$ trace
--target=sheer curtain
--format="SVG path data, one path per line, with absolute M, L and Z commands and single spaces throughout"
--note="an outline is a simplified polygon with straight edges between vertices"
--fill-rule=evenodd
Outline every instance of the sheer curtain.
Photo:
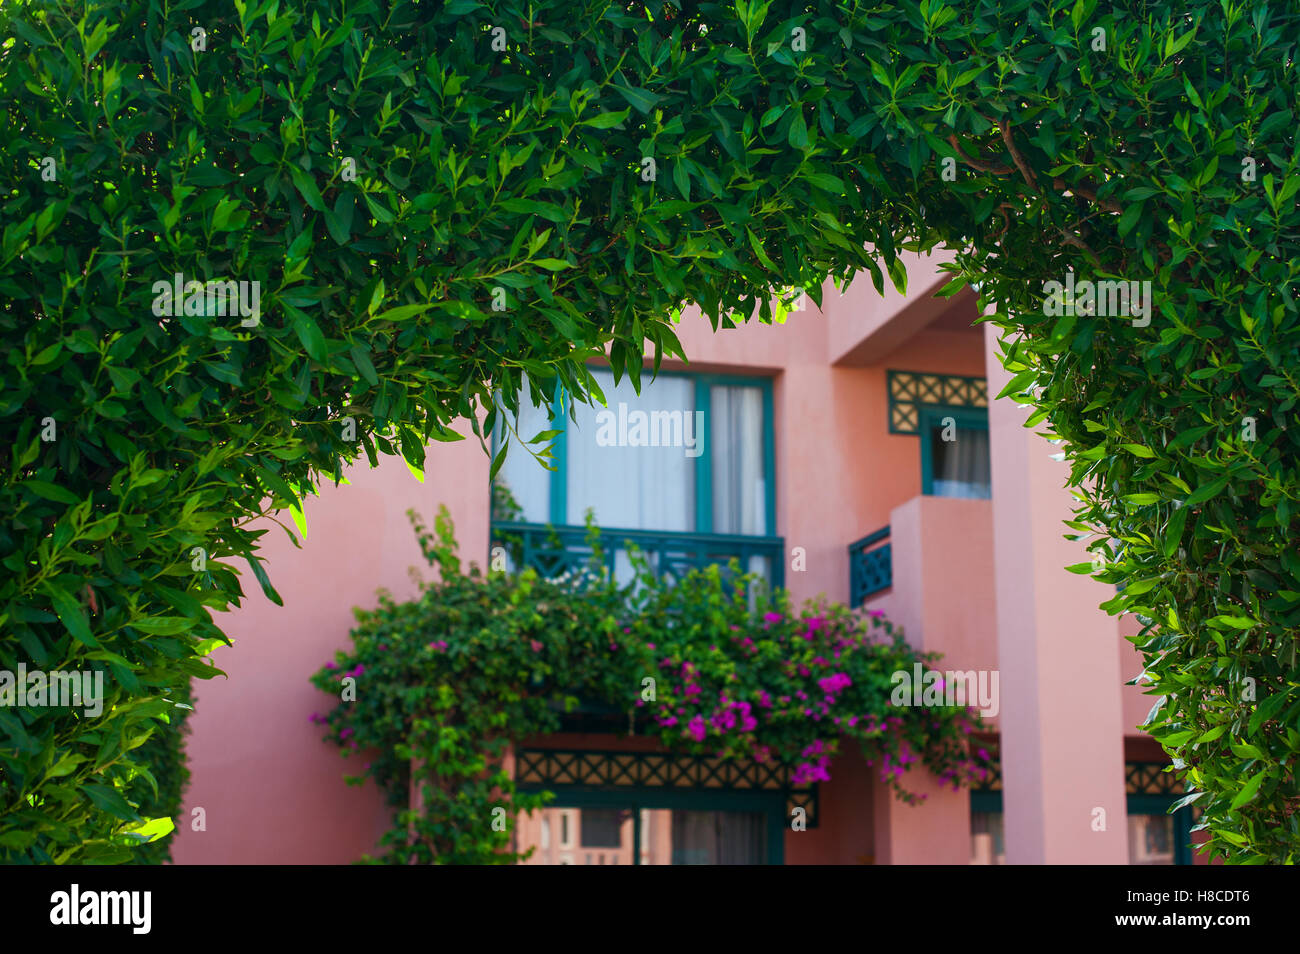
M 711 385 L 707 407 L 695 408 L 696 382 L 689 377 L 665 377 L 645 381 L 638 396 L 627 378 L 615 387 L 612 372 L 599 368 L 592 372 L 607 399 L 607 408 L 577 405 L 575 421 L 549 422 L 549 407 L 522 406 L 516 427 L 524 441 L 551 427 L 565 428 L 565 474 L 551 474 L 522 447 L 512 447 L 496 479 L 508 487 L 522 509 L 522 519 L 543 524 L 550 521 L 551 480 L 565 480 L 565 522 L 570 525 L 582 526 L 585 510 L 592 508 L 598 527 L 687 532 L 703 529 L 725 534 L 766 535 L 773 531 L 768 525 L 763 390 L 756 386 Z M 700 450 L 710 455 L 712 528 L 696 527 L 696 481 Z M 649 422 L 657 411 L 660 423 L 668 416 L 672 427 L 644 427 L 638 434 L 636 421 Z M 659 447 L 648 444 L 651 431 L 661 432 Z M 707 412 L 703 428 L 696 428 L 697 411 Z M 687 447 L 688 436 L 697 441 L 694 457 Z M 760 572 L 766 568 L 753 564 L 749 569 Z
M 771 532 L 767 520 L 763 414 L 763 390 L 752 386 L 714 386 L 711 390 L 711 416 L 707 430 L 712 468 L 713 533 L 764 535 Z M 771 579 L 770 559 L 753 555 L 742 569 Z
M 683 443 L 688 420 L 694 424 L 694 387 L 689 379 L 672 377 L 642 382 L 642 393 L 638 396 L 627 377 L 615 388 L 612 372 L 601 370 L 592 372 L 607 399 L 608 416 L 601 418 L 602 408 L 579 404 L 576 411 L 576 427 L 570 421 L 567 434 L 567 523 L 581 526 L 586 508 L 593 508 L 597 526 L 645 530 L 688 531 L 695 530 L 695 458 L 688 457 L 684 446 L 620 446 L 620 421 L 624 416 L 619 404 L 625 405 L 629 422 L 634 411 L 642 411 L 648 419 L 651 412 L 681 412 Z M 614 442 L 603 447 L 596 438 L 601 434 Z M 600 421 L 612 421 L 601 432 Z
M 672 859 L 674 865 L 760 865 L 766 863 L 766 818 L 762 813 L 752 812 L 674 810 L 672 814 Z
M 549 520 L 549 493 L 551 474 L 529 452 L 528 448 L 522 445 L 511 446 L 495 481 L 506 486 L 522 508 L 521 521 L 546 524 Z M 516 426 L 520 439 L 526 443 L 541 432 L 552 428 L 549 419 L 549 406 L 538 408 L 529 405 L 526 383 L 521 394 L 521 405 Z M 541 450 L 543 445 L 530 445 L 533 450 Z M 517 443 L 511 434 L 511 444 Z
M 952 497 L 987 499 L 991 497 L 991 475 L 988 431 L 984 429 L 957 427 L 952 441 L 941 440 L 942 427 L 936 426 L 931 433 L 932 448 L 931 461 L 933 495 Z
M 763 420 L 762 391 L 755 386 L 716 386 L 711 389 L 711 414 L 708 431 L 712 466 L 713 496 L 713 531 L 719 533 L 763 535 L 769 532 L 766 523 L 766 483 L 764 471 Z

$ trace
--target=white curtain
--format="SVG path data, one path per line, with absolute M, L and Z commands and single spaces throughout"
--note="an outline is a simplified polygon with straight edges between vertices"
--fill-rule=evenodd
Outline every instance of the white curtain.
M 750 386 L 714 386 L 711 390 L 711 415 L 707 431 L 712 464 L 713 532 L 734 534 L 763 535 L 772 532 L 767 523 L 762 389 Z M 741 569 L 770 578 L 772 569 L 767 557 L 753 556 Z
M 711 392 L 711 415 L 707 430 L 712 467 L 713 497 L 713 533 L 763 535 L 769 532 L 767 525 L 762 392 L 758 387 L 734 386 L 714 386 Z
M 551 480 L 565 480 L 565 524 L 580 527 L 589 507 L 598 527 L 680 532 L 700 530 L 696 525 L 696 468 L 707 453 L 712 475 L 712 533 L 769 535 L 764 446 L 764 406 L 762 389 L 751 386 L 711 386 L 708 406 L 695 408 L 696 382 L 687 376 L 644 379 L 638 396 L 626 376 L 616 388 L 611 371 L 600 369 L 592 372 L 607 400 L 606 407 L 576 406 L 576 421 L 549 422 L 549 408 L 520 407 L 517 429 L 524 441 L 552 427 L 565 429 L 565 474 L 552 474 L 535 461 L 524 447 L 512 447 L 498 475 L 522 508 L 522 520 L 549 524 Z M 619 541 L 608 540 L 609 549 L 616 550 L 616 578 L 630 578 L 630 563 Z M 765 557 L 754 557 L 744 569 L 761 574 L 771 573 Z M 649 442 L 658 433 L 658 447 Z
M 627 376 L 615 388 L 612 371 L 592 371 L 607 400 L 607 409 L 580 404 L 576 410 L 576 427 L 570 421 L 567 433 L 567 524 L 581 526 L 586 508 L 593 508 L 597 525 L 601 527 L 671 531 L 695 530 L 695 458 L 688 456 L 685 443 L 688 426 L 694 435 L 694 387 L 690 379 L 673 377 L 642 381 L 642 393 L 638 396 Z M 620 440 L 633 434 L 638 410 L 648 418 L 651 412 L 681 412 L 682 428 L 670 434 L 680 434 L 679 446 L 633 446 Z M 629 422 L 626 435 L 621 435 L 621 419 Z
M 546 447 L 545 443 L 525 446 L 516 442 L 514 436 L 510 435 L 511 446 L 496 478 L 497 482 L 506 486 L 522 508 L 521 520 L 536 523 L 549 523 L 549 483 L 551 475 L 529 452 L 528 447 L 538 451 Z M 521 441 L 527 442 L 541 432 L 552 429 L 549 417 L 550 406 L 538 408 L 529 405 L 528 389 L 525 382 L 520 398 L 521 404 L 516 428 Z M 509 434 L 508 429 L 498 428 L 498 442 L 503 432 Z
M 953 441 L 941 440 L 942 427 L 937 427 L 931 434 L 932 446 L 931 464 L 932 472 L 932 494 L 938 496 L 987 499 L 991 497 L 991 475 L 988 430 L 956 427 Z

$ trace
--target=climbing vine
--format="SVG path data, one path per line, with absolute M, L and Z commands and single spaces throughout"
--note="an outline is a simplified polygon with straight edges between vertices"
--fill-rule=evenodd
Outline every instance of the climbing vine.
M 384 837 L 382 860 L 393 863 L 507 863 L 520 857 L 510 843 L 516 812 L 541 808 L 549 793 L 518 793 L 502 763 L 513 742 L 559 729 L 562 714 L 591 703 L 616 707 L 672 750 L 779 764 L 795 785 L 830 780 L 833 761 L 851 739 L 899 798 L 914 802 L 926 797 L 909 789 L 907 769 L 921 764 L 955 787 L 985 777 L 989 756 L 972 737 L 981 728 L 977 714 L 962 706 L 893 706 L 893 675 L 932 658 L 913 651 L 881 615 L 857 615 L 841 605 L 817 601 L 793 611 L 783 590 L 769 594 L 757 576 L 719 565 L 693 571 L 672 585 L 660 581 L 636 555 L 632 579 L 619 584 L 600 568 L 600 531 L 590 530 L 596 554 L 590 570 L 547 581 L 532 570 L 482 573 L 476 565 L 462 569 L 449 516 L 441 509 L 431 533 L 411 514 L 421 547 L 438 576 L 408 603 L 382 595 L 375 610 L 357 610 L 351 645 L 311 677 L 314 684 L 340 702 L 314 718 L 345 754 L 364 761 L 349 782 L 375 781 L 395 810 L 393 826 Z

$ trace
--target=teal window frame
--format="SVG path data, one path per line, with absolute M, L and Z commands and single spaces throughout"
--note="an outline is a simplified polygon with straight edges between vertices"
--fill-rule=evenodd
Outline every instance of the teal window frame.
M 713 507 L 712 461 L 709 440 L 709 422 L 711 414 L 711 388 L 715 386 L 755 386 L 761 388 L 763 413 L 763 453 L 765 484 L 765 537 L 776 536 L 776 483 L 772 377 L 677 371 L 660 371 L 656 378 L 686 378 L 694 382 L 695 408 L 705 410 L 704 433 L 698 436 L 706 450 L 695 461 L 696 525 L 692 533 L 713 533 Z M 548 472 L 549 522 L 556 527 L 568 525 L 567 512 L 567 429 L 569 422 L 566 411 L 567 399 L 562 386 L 557 386 L 551 407 L 552 428 L 559 431 L 551 445 L 554 470 Z M 498 448 L 498 434 L 493 434 L 493 454 Z M 604 365 L 591 365 L 590 370 L 610 370 Z M 643 388 L 653 378 L 643 377 Z
M 1172 814 L 1172 829 L 1174 866 L 1194 865 L 1192 849 L 1190 843 L 1193 823 L 1191 806 L 1184 806 Z M 1149 794 L 1128 794 L 1126 807 L 1128 815 L 1169 815 L 1169 807 L 1181 796 L 1173 796 Z
M 974 430 L 988 430 L 988 414 L 986 408 L 978 408 L 928 404 L 918 406 L 918 433 L 921 444 L 921 465 L 922 495 L 933 496 L 933 457 L 931 449 L 931 434 L 935 425 L 940 425 L 944 417 L 953 417 L 956 427 Z

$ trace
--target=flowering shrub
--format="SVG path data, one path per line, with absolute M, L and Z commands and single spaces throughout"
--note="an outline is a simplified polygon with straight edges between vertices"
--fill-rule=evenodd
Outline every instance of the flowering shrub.
M 638 697 L 633 704 L 652 712 L 656 729 L 667 744 L 697 753 L 790 763 L 794 785 L 830 780 L 829 767 L 844 739 L 853 739 L 901 798 L 912 803 L 920 798 L 904 786 L 903 775 L 918 761 L 954 786 L 983 777 L 986 759 L 970 755 L 969 737 L 978 727 L 978 717 L 964 707 L 901 708 L 890 705 L 891 675 L 933 657 L 915 652 L 877 610 L 863 617 L 842 605 L 820 601 L 793 613 L 782 590 L 752 609 L 747 585 L 724 586 L 722 569 L 714 566 L 692 574 L 675 587 L 648 587 L 622 637 L 647 650 L 657 674 L 655 702 Z
M 565 581 L 543 581 L 531 568 L 515 574 L 461 571 L 451 522 L 443 508 L 431 533 L 411 514 L 424 553 L 440 579 L 422 585 L 419 599 L 401 603 L 382 593 L 376 610 L 358 612 L 351 646 L 311 677 L 318 689 L 345 700 L 328 713 L 311 716 L 346 755 L 368 759 L 349 783 L 372 779 L 384 789 L 395 812 L 394 825 L 381 842 L 386 863 L 510 863 L 523 856 L 512 850 L 510 836 L 516 812 L 542 807 L 551 795 L 518 793 L 501 763 L 512 742 L 559 729 L 561 715 L 583 702 L 611 704 L 644 715 L 648 728 L 673 749 L 774 762 L 788 767 L 793 784 L 830 780 L 830 765 L 845 738 L 854 739 L 902 799 L 917 800 L 904 784 L 906 770 L 918 761 L 957 787 L 986 771 L 983 756 L 971 757 L 968 737 L 977 727 L 977 715 L 960 708 L 890 708 L 890 674 L 922 660 L 880 616 L 861 618 L 842 606 L 816 603 L 794 614 L 782 590 L 768 598 L 753 576 L 712 566 L 668 587 L 637 557 L 635 579 L 621 587 L 601 573 L 578 574 Z M 412 780 L 420 794 L 412 810 Z

